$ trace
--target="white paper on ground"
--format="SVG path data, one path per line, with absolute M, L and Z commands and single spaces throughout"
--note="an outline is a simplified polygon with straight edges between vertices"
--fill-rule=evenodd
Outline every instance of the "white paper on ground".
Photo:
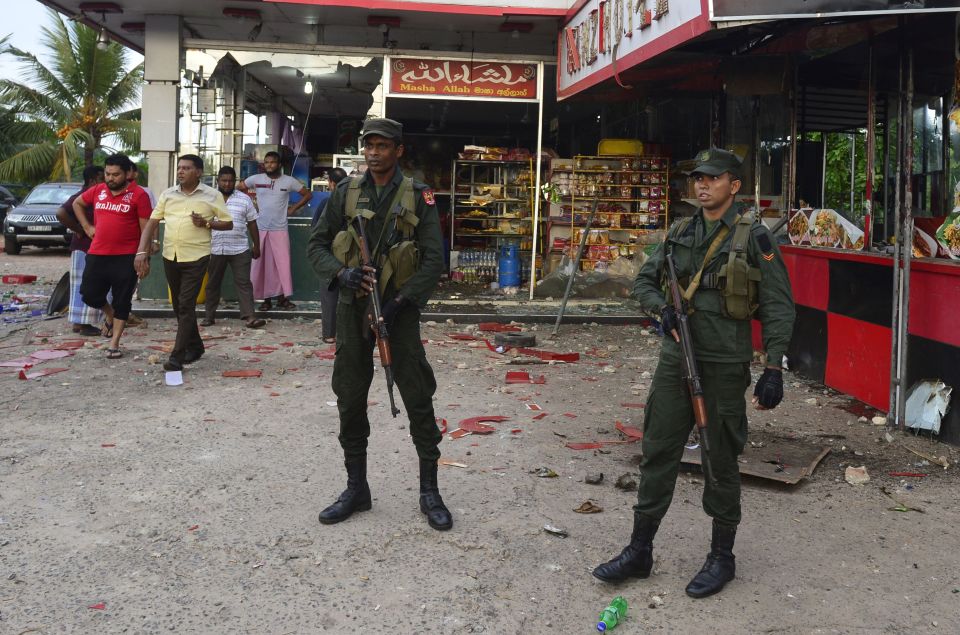
M 941 380 L 924 380 L 914 385 L 907 397 L 905 408 L 905 423 L 907 427 L 916 429 L 929 430 L 934 434 L 939 434 L 941 420 L 948 410 L 952 391 L 952 387 L 946 386 Z
M 182 371 L 167 371 L 165 374 L 165 381 L 166 385 L 171 386 L 178 386 L 183 384 L 183 378 Z

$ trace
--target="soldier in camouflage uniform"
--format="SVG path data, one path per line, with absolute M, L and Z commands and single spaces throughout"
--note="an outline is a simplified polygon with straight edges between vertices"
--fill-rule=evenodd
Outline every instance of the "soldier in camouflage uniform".
M 420 312 L 434 291 L 444 267 L 442 236 L 432 191 L 426 185 L 403 175 L 396 163 L 403 154 L 402 124 L 389 119 L 368 119 L 360 136 L 368 169 L 364 175 L 339 181 L 309 240 L 307 254 L 323 285 L 338 289 L 336 352 L 332 382 L 340 417 L 339 440 L 343 450 L 347 475 L 347 490 L 318 516 L 321 523 L 330 524 L 346 520 L 353 512 L 371 510 L 371 496 L 366 477 L 366 453 L 370 427 L 367 411 L 368 392 L 373 376 L 373 338 L 367 320 L 370 291 L 375 283 L 380 285 L 383 318 L 389 329 L 395 380 L 409 417 L 410 431 L 419 459 L 420 483 L 420 507 L 432 528 L 444 531 L 452 526 L 452 518 L 440 495 L 437 482 L 438 445 L 442 437 L 435 420 L 432 398 L 437 385 L 422 345 L 419 326 Z M 367 219 L 365 231 L 373 261 L 379 265 L 376 269 L 360 265 L 351 219 L 359 214 Z
M 671 502 L 684 447 L 694 423 L 690 397 L 682 369 L 682 354 L 676 332 L 677 318 L 664 290 L 665 253 L 672 253 L 681 287 L 692 290 L 689 321 L 707 408 L 711 448 L 710 459 L 717 483 L 705 482 L 702 502 L 705 512 L 713 518 L 712 545 L 705 564 L 685 589 L 689 596 L 699 598 L 719 592 L 735 575 L 734 541 L 741 514 L 738 458 L 748 437 L 744 393 L 751 381 L 749 365 L 752 358 L 751 317 L 762 323 L 767 365 L 755 388 L 753 401 L 758 409 L 775 408 L 783 398 L 782 364 L 792 333 L 795 311 L 787 271 L 770 232 L 733 200 L 740 187 L 741 160 L 728 151 L 713 149 L 698 153 L 692 175 L 701 207 L 691 219 L 681 219 L 672 225 L 665 240 L 642 267 L 635 281 L 634 294 L 646 311 L 660 314 L 664 335 L 660 357 L 646 405 L 639 489 L 630 544 L 615 558 L 593 570 L 596 577 L 609 582 L 648 577 L 652 567 L 652 539 Z M 729 285 L 728 275 L 738 267 L 744 284 Z M 710 250 L 713 255 L 703 264 Z

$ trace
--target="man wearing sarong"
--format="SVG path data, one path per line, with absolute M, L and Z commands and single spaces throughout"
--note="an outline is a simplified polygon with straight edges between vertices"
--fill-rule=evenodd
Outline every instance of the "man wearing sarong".
M 264 158 L 264 173 L 251 176 L 238 184 L 237 189 L 251 195 L 256 202 L 259 212 L 257 223 L 259 235 L 261 257 L 253 262 L 251 270 L 254 297 L 264 301 L 257 310 L 268 311 L 273 309 L 273 299 L 279 309 L 292 309 L 296 307 L 288 298 L 293 292 L 290 258 L 290 244 L 288 230 L 288 217 L 293 216 L 310 201 L 313 193 L 294 177 L 282 174 L 280 163 L 280 155 L 276 152 L 268 152 Z M 289 198 L 292 193 L 299 193 L 301 198 L 295 203 L 290 204 Z

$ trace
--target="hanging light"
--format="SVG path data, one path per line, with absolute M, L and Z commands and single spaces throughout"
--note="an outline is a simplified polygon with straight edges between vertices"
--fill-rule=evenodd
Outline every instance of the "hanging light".
M 96 44 L 97 49 L 101 50 L 106 50 L 110 43 L 110 41 L 104 28 L 101 28 L 98 34 Z
M 312 94 L 314 91 L 314 87 L 312 81 L 308 79 L 304 84 L 303 90 L 304 89 L 304 94 Z

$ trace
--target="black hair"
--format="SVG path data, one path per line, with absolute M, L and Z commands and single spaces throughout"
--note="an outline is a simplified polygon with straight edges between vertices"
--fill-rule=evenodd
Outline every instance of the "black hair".
M 120 167 L 122 171 L 126 173 L 131 170 L 132 162 L 127 155 L 118 153 L 110 155 L 105 159 L 104 164 L 106 166 L 113 166 Z
M 331 183 L 336 184 L 343 179 L 347 177 L 347 173 L 344 169 L 339 167 L 334 167 L 328 174 L 328 178 Z
M 222 166 L 218 172 L 218 178 L 224 175 L 229 175 L 235 179 L 236 179 L 237 175 L 235 169 L 231 166 Z
M 196 168 L 202 171 L 204 167 L 204 163 L 202 158 L 196 155 L 192 154 L 185 154 L 178 157 L 178 163 L 181 161 L 189 161 L 193 163 Z
M 264 156 L 264 160 L 265 160 L 271 157 L 275 157 L 279 163 L 281 161 L 281 157 L 279 153 L 275 151 L 268 151 Z
M 88 187 L 93 184 L 97 177 L 104 172 L 104 168 L 96 165 L 92 165 L 84 168 L 82 174 L 84 186 Z

